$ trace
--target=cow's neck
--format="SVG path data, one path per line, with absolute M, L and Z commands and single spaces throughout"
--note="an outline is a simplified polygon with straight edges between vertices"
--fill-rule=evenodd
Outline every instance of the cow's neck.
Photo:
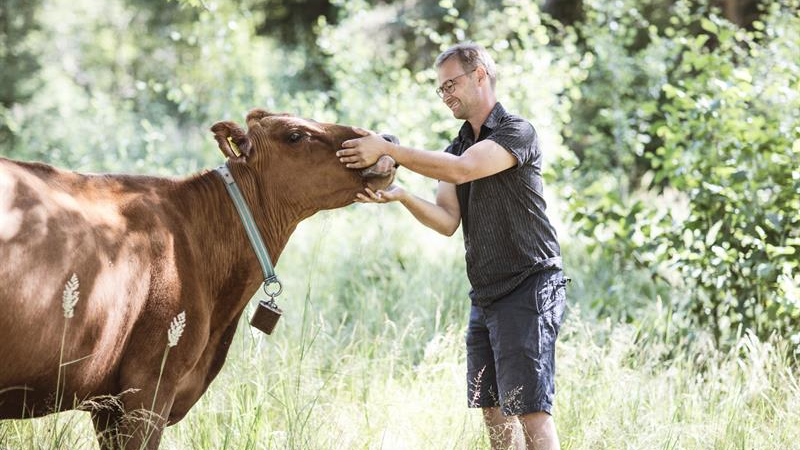
M 263 280 L 262 270 L 249 241 L 240 218 L 219 175 L 211 171 L 185 180 L 177 191 L 185 217 L 186 228 L 193 239 L 197 239 L 201 255 L 197 255 L 196 267 L 213 296 L 215 314 L 233 319 L 239 315 L 249 299 L 253 296 Z M 257 224 L 272 260 L 275 265 L 296 225 L 310 214 L 302 209 L 283 204 L 278 201 L 281 191 L 281 186 L 259 186 L 255 178 L 245 168 L 233 166 L 231 170 Z

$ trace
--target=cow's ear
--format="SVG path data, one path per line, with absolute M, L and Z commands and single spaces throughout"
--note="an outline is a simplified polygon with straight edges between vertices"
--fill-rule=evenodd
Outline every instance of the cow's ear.
M 265 117 L 273 116 L 273 114 L 261 108 L 257 108 L 252 110 L 247 114 L 246 121 L 248 127 L 252 127 Z
M 246 158 L 250 156 L 252 145 L 250 139 L 244 130 L 235 123 L 227 121 L 215 123 L 211 128 L 212 131 L 220 149 L 227 158 L 233 159 Z

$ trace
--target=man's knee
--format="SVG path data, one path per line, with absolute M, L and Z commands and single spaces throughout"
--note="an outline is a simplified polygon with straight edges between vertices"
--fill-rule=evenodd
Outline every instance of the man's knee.
M 515 438 L 519 442 L 524 442 L 521 426 L 517 416 L 506 416 L 499 407 L 484 407 L 482 409 L 484 420 L 492 443 L 492 448 L 524 448 L 524 446 L 514 445 Z
M 541 411 L 526 414 L 519 416 L 528 449 L 537 449 L 558 450 L 560 446 L 554 421 L 552 416 L 545 412 Z
M 537 429 L 548 424 L 553 422 L 552 416 L 546 412 L 540 411 L 525 414 L 518 416 L 521 422 L 526 425 L 526 428 L 530 428 Z

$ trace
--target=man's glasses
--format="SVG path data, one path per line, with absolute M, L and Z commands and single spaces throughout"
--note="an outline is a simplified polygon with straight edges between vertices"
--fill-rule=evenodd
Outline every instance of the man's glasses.
M 477 70 L 477 68 L 470 71 L 464 73 L 446 81 L 440 86 L 436 89 L 437 95 L 441 98 L 443 98 L 445 94 L 451 94 L 454 92 L 456 84 L 455 81 L 459 78 L 469 74 Z

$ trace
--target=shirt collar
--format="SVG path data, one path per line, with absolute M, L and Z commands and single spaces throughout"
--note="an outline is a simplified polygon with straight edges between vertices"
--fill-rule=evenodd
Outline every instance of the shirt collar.
M 501 103 L 497 102 L 490 112 L 482 126 L 493 130 L 507 113 Z M 459 137 L 464 138 L 472 137 L 472 129 L 469 122 L 465 121 L 459 131 Z M 473 137 L 473 139 L 477 139 L 479 137 Z
M 494 129 L 498 124 L 503 117 L 507 114 L 506 111 L 499 101 L 497 102 L 491 111 L 483 125 L 485 127 L 490 129 Z

